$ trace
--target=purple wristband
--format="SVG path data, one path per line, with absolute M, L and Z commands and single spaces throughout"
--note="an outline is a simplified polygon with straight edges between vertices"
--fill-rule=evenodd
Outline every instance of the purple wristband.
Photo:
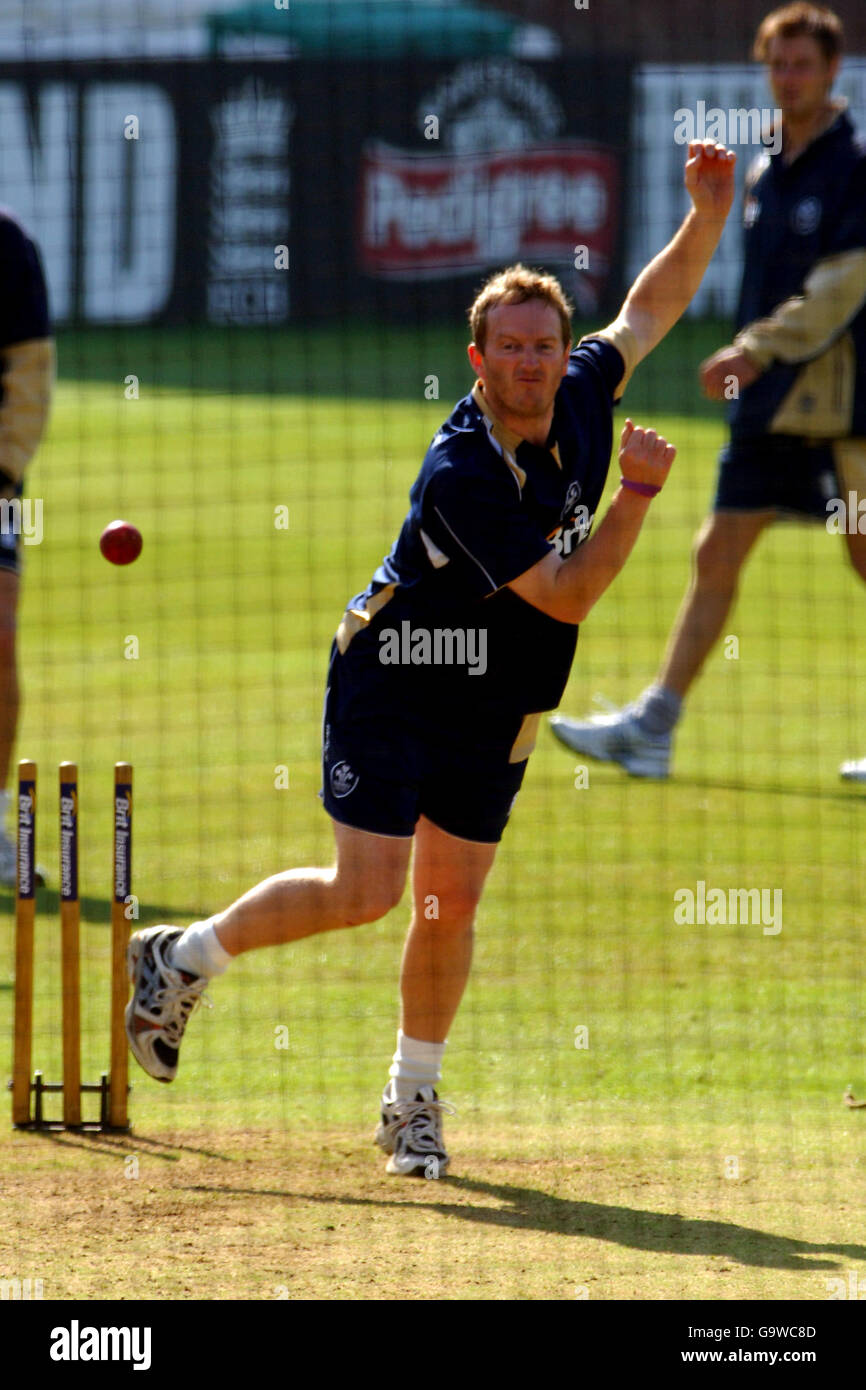
M 661 486 L 656 486 L 651 484 L 635 481 L 621 477 L 619 485 L 637 493 L 642 496 L 650 498 L 655 497 L 661 490 Z

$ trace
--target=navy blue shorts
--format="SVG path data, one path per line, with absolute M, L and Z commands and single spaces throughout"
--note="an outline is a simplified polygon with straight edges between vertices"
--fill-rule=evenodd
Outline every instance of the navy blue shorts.
M 372 713 L 361 689 L 364 670 L 333 651 L 325 700 L 323 735 L 323 785 L 320 795 L 327 811 L 337 822 L 375 834 L 411 838 L 422 814 L 445 832 L 470 841 L 499 843 L 523 779 L 540 716 L 500 713 L 475 721 L 467 717 L 451 726 L 440 716 L 411 715 L 395 704 Z
M 839 495 L 832 441 L 813 443 L 797 437 L 768 435 L 755 439 L 730 441 L 720 452 L 718 481 L 712 511 L 756 511 L 771 510 L 827 522 L 827 501 Z

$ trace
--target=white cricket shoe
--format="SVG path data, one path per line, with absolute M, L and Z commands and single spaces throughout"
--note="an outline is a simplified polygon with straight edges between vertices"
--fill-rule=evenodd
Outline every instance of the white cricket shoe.
M 442 1132 L 442 1114 L 456 1114 L 454 1105 L 439 1100 L 433 1086 L 424 1086 L 418 1092 L 414 1101 L 392 1100 L 390 1082 L 383 1093 L 380 1122 L 373 1140 L 390 1156 L 386 1168 L 387 1174 L 436 1178 L 445 1176 L 450 1160 L 445 1150 Z
M 855 760 L 850 760 L 843 763 L 840 768 L 840 774 L 843 779 L 858 782 L 866 782 L 866 758 Z
M 211 1001 L 203 994 L 209 979 L 191 975 L 168 964 L 165 954 L 183 933 L 181 928 L 170 926 L 153 926 L 134 933 L 130 938 L 127 950 L 127 965 L 134 992 L 125 1012 L 126 1032 L 132 1053 L 144 1070 L 155 1079 L 168 1083 L 177 1075 L 179 1048 L 187 1022 L 200 1003 L 212 1008 Z
M 549 723 L 555 737 L 571 749 L 598 760 L 619 762 L 632 776 L 663 779 L 669 777 L 672 742 L 672 734 L 647 735 L 639 725 L 637 713 L 632 705 L 623 709 L 592 716 L 585 720 L 578 720 L 559 715 L 551 716 Z
M 15 839 L 4 830 L 0 829 L 0 885 L 17 888 L 17 845 Z M 46 883 L 46 870 L 38 865 L 34 865 L 34 876 L 36 887 L 43 887 Z

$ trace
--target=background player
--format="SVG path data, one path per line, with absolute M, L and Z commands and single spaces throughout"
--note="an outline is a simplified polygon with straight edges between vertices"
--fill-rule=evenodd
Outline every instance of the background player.
M 832 11 L 805 3 L 774 10 L 759 26 L 754 57 L 765 63 L 775 105 L 782 110 L 783 143 L 778 154 L 760 154 L 747 175 L 744 206 L 745 258 L 735 340 L 703 363 L 699 372 L 705 394 L 712 400 L 726 400 L 726 385 L 735 378 L 740 390 L 730 409 L 730 441 L 722 451 L 714 508 L 696 537 L 691 581 L 656 681 L 627 709 L 581 721 L 557 715 L 550 721 L 554 734 L 570 748 L 592 757 L 620 762 L 632 775 L 664 778 L 669 772 L 673 732 L 686 694 L 723 630 L 735 598 L 740 571 L 760 534 L 781 515 L 827 521 L 829 499 L 866 491 L 866 144 L 856 136 L 842 103 L 830 99 L 842 45 L 842 26 Z M 866 537 L 849 529 L 844 537 L 857 575 L 866 580 Z M 842 765 L 842 775 L 866 782 L 866 759 Z
M 37 447 L 48 418 L 54 372 L 54 345 L 51 337 L 46 287 L 39 254 L 33 241 L 10 211 L 0 209 L 0 402 L 0 499 L 8 502 L 22 497 L 25 469 Z M 18 722 L 20 698 L 16 651 L 17 612 L 21 565 L 21 531 L 14 512 L 7 506 L 0 517 L 0 883 L 16 885 L 16 850 L 14 840 L 3 828 L 10 801 L 6 786 Z M 44 882 L 44 874 L 39 870 L 37 881 Z
M 206 985 L 241 952 L 376 920 L 400 902 L 413 848 L 413 914 L 401 971 L 402 1019 L 377 1137 L 393 1174 L 440 1173 L 448 1166 L 441 1125 L 443 1106 L 436 1094 L 447 1037 L 469 976 L 474 915 L 531 751 L 542 711 L 556 707 L 569 674 L 579 624 L 622 568 L 674 457 L 672 445 L 627 420 L 620 443 L 621 484 L 596 532 L 589 534 L 608 471 L 612 441 L 612 408 L 633 369 L 672 327 L 694 295 L 719 240 L 733 194 L 734 155 L 712 142 L 695 142 L 689 149 L 685 181 L 693 206 L 673 239 L 637 279 L 616 322 L 571 350 L 569 307 L 556 280 L 516 266 L 492 278 L 472 305 L 470 362 L 479 380 L 435 435 L 410 496 L 410 512 L 394 546 L 368 587 L 348 604 L 332 649 L 325 705 L 323 799 L 335 825 L 336 863 L 331 869 L 296 869 L 268 878 L 223 912 L 186 930 L 153 926 L 131 937 L 130 962 L 136 988 L 126 1016 L 133 1055 L 154 1078 L 173 1080 L 183 1030 Z

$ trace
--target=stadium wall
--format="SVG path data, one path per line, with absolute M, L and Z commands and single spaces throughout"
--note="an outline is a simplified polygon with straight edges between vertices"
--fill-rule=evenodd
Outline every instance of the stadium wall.
M 4 202 L 19 214 L 42 246 L 58 323 L 171 323 L 275 324 L 359 315 L 412 321 L 459 316 L 483 272 L 519 257 L 558 272 L 584 316 L 615 309 L 627 283 L 672 234 L 687 204 L 681 177 L 685 150 L 676 137 L 677 111 L 770 110 L 763 74 L 755 65 L 630 65 L 626 60 L 573 58 L 535 63 L 506 58 L 418 64 L 199 62 L 8 64 L 0 66 L 0 188 Z M 738 219 L 732 215 L 720 249 L 691 307 L 693 316 L 734 312 L 740 253 Z M 837 86 L 866 130 L 866 58 L 846 60 Z M 738 144 L 738 181 L 761 146 Z
M 0 66 L 0 182 L 4 199 L 32 230 L 45 253 L 56 319 L 64 323 L 207 321 L 256 325 L 363 314 L 401 318 L 462 313 L 469 291 L 487 269 L 521 257 L 559 272 L 584 312 L 613 303 L 623 275 L 622 201 L 628 164 L 630 65 L 622 60 L 535 63 L 498 58 L 479 61 L 369 64 L 240 62 L 24 64 Z

